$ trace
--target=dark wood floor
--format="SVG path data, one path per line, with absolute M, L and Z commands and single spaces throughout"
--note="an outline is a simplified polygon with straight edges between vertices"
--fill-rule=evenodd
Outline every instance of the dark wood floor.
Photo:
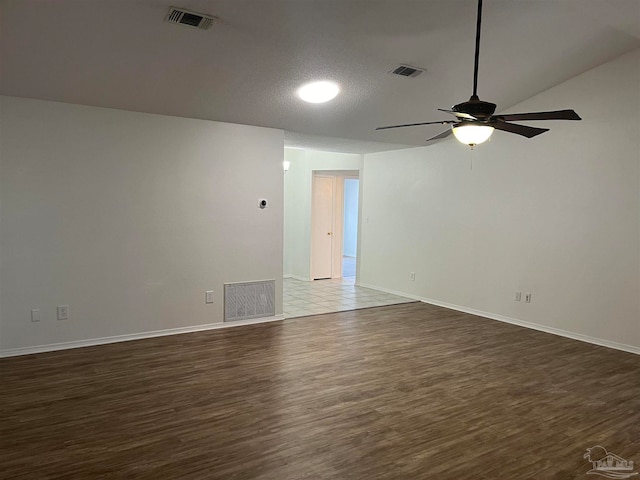
M 405 479 L 409 480 L 586 479 L 590 464 L 582 457 L 588 447 L 598 445 L 640 465 L 640 357 L 419 303 L 414 303 L 220 330 L 5 359 L 0 360 L 0 478 L 5 479 L 180 479 L 343 480 Z

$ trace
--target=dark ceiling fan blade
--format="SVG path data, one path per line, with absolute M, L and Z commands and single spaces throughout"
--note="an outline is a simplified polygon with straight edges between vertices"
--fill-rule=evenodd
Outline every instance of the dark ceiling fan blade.
M 573 109 L 562 110 L 545 112 L 520 113 L 499 115 L 493 116 L 499 120 L 510 121 L 537 120 L 581 120 L 581 118 Z
M 467 113 L 459 112 L 452 110 L 442 109 L 437 109 L 437 110 L 454 115 L 459 118 L 470 120 L 477 120 L 477 118 Z
M 416 126 L 436 124 L 446 124 L 457 123 L 456 121 L 452 120 L 447 120 L 443 121 L 426 122 L 418 123 L 404 124 L 388 126 L 380 127 L 376 128 L 376 130 L 380 130 L 405 127 Z
M 445 138 L 452 134 L 452 130 L 450 129 L 447 130 L 437 135 L 426 140 L 426 142 L 428 142 L 440 139 Z
M 473 93 L 469 100 L 455 105 L 450 109 L 438 109 L 438 110 L 455 116 L 457 120 L 434 122 L 415 123 L 380 127 L 377 130 L 437 124 L 460 126 L 472 125 L 481 126 L 491 126 L 498 130 L 520 135 L 528 138 L 532 138 L 548 131 L 550 129 L 533 127 L 512 123 L 510 121 L 549 120 L 581 120 L 580 116 L 572 109 L 541 112 L 517 113 L 512 114 L 494 115 L 496 105 L 490 102 L 481 101 L 477 94 L 480 46 L 483 0 L 477 0 L 477 10 L 475 48 L 473 80 Z M 452 129 L 448 130 L 428 139 L 427 142 L 444 138 L 452 134 Z
M 516 124 L 499 121 L 491 124 L 495 129 L 517 134 L 528 138 L 532 138 L 549 130 L 550 129 L 539 128 Z

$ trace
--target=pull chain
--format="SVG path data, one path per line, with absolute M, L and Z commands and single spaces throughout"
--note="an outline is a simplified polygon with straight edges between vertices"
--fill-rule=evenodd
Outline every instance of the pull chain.
M 473 161 L 475 153 L 474 154 L 475 150 L 472 146 L 471 150 L 470 159 L 470 171 L 473 171 Z

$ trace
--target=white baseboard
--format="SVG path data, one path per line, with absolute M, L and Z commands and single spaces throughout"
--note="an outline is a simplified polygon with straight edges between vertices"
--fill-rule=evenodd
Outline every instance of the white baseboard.
M 264 317 L 246 320 L 199 325 L 123 335 L 28 347 L 0 350 L 0 358 L 77 348 L 163 336 L 194 332 L 276 321 L 286 319 L 282 314 L 270 317 Z M 367 288 L 416 300 L 421 302 L 491 319 L 564 337 L 597 345 L 640 355 L 640 347 L 632 346 L 551 327 L 457 305 L 426 298 L 365 283 L 357 282 L 356 286 Z M 296 277 L 292 277 L 300 280 L 307 281 Z
M 452 304 L 405 293 L 367 284 L 357 283 L 357 286 L 368 288 L 391 294 L 402 296 L 433 305 L 442 307 L 482 317 L 507 323 L 552 334 L 584 342 L 640 355 L 640 347 L 624 344 L 564 330 L 531 322 L 521 320 L 501 315 Z
M 291 275 L 293 274 L 291 274 L 284 275 L 284 278 L 289 278 L 301 281 L 309 282 L 312 281 L 308 278 L 304 278 L 299 276 Z
M 40 353 L 99 345 L 165 336 L 209 330 L 234 327 L 253 324 L 277 321 L 285 319 L 284 315 L 275 315 L 275 316 L 233 321 L 167 329 L 139 333 L 97 338 L 60 343 L 10 349 L 0 350 L 0 358 Z

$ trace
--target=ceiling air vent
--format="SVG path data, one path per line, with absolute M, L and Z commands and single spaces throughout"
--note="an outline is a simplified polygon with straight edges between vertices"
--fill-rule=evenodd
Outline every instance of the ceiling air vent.
M 406 65 L 400 65 L 388 73 L 408 77 L 416 77 L 424 72 L 424 70 L 419 68 Z
M 175 7 L 170 7 L 165 20 L 170 23 L 178 24 L 201 29 L 209 29 L 218 19 L 217 17 L 198 13 Z

